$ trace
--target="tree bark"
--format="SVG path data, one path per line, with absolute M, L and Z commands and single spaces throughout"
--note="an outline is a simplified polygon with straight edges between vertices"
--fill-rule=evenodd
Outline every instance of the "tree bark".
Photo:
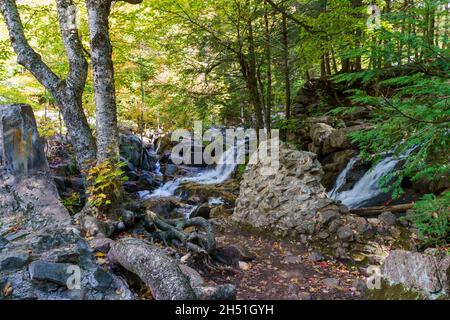
M 289 45 L 287 25 L 287 20 L 286 15 L 283 15 L 282 28 L 283 41 L 284 61 L 284 66 L 285 86 L 286 104 L 285 108 L 286 112 L 286 119 L 289 120 L 291 116 L 291 83 L 290 78 L 289 55 Z
M 97 158 L 98 162 L 102 162 L 106 160 L 118 161 L 119 157 L 119 151 L 117 113 L 114 78 L 114 71 L 112 57 L 112 47 L 110 42 L 109 29 L 109 16 L 111 8 L 111 0 L 86 0 L 90 37 L 91 56 L 93 72 L 95 99 L 96 109 L 97 145 L 98 151 Z
M 262 110 L 261 106 L 261 102 L 259 94 L 257 76 L 256 59 L 254 39 L 253 30 L 253 23 L 250 17 L 247 24 L 248 30 L 248 40 L 249 58 L 248 56 L 249 64 L 248 76 L 249 80 L 249 88 L 253 103 L 254 107 L 255 114 L 256 120 L 256 128 L 257 132 L 264 127 L 263 122 Z
M 196 295 L 187 278 L 182 272 L 175 261 L 167 256 L 161 249 L 144 241 L 136 239 L 123 239 L 115 243 L 112 247 L 108 255 L 111 261 L 119 264 L 139 277 L 151 290 L 153 295 L 156 300 L 196 300 Z
M 67 8 L 73 5 L 73 0 L 57 0 L 58 16 L 63 40 L 70 67 L 69 73 L 66 80 L 61 79 L 44 63 L 39 54 L 35 52 L 26 39 L 17 6 L 15 0 L 2 0 L 0 3 L 0 10 L 6 23 L 13 48 L 17 56 L 18 63 L 26 68 L 53 96 L 59 108 L 64 120 L 76 157 L 78 166 L 81 168 L 85 167 L 87 162 L 92 162 L 96 157 L 96 148 L 94 139 L 82 107 L 82 95 L 85 85 L 87 74 L 87 64 L 83 54 L 80 38 L 76 29 L 70 30 L 67 19 Z
M 396 213 L 405 212 L 413 208 L 414 207 L 414 203 L 410 203 L 412 204 L 407 204 L 391 206 L 382 206 L 354 209 L 350 210 L 351 213 L 354 214 L 365 217 L 375 216 L 380 215 L 384 212 L 389 212 Z
M 266 9 L 264 14 L 265 26 L 265 36 L 266 46 L 265 50 L 266 52 L 267 74 L 267 81 L 266 116 L 266 126 L 267 132 L 270 138 L 271 128 L 271 122 L 272 102 L 273 98 L 272 89 L 272 63 L 271 40 L 271 36 L 270 31 L 268 14 Z

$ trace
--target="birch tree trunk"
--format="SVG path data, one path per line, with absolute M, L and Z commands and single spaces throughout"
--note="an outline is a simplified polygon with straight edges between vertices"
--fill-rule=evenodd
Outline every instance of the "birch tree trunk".
M 98 163 L 107 160 L 118 161 L 119 157 L 117 114 L 115 91 L 113 62 L 112 59 L 112 47 L 110 42 L 109 29 L 109 17 L 112 1 L 110 0 L 86 0 L 90 38 L 91 56 L 93 72 L 95 99 L 96 109 L 95 107 L 97 132 L 97 146 L 98 150 L 97 157 Z

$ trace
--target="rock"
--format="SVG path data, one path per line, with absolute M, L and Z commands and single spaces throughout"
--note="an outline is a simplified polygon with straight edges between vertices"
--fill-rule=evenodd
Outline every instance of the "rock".
M 371 125 L 364 124 L 355 126 L 348 127 L 333 131 L 327 138 L 323 143 L 323 153 L 328 154 L 338 150 L 348 149 L 352 148 L 352 144 L 349 136 L 355 132 L 366 130 L 371 128 Z
M 310 261 L 317 262 L 321 262 L 325 260 L 325 258 L 323 254 L 317 251 L 315 251 L 310 254 L 309 254 L 308 258 Z
M 34 280 L 50 282 L 57 284 L 61 286 L 66 286 L 68 279 L 71 275 L 70 271 L 73 266 L 72 264 L 58 263 L 53 263 L 42 261 L 35 261 L 30 264 L 29 268 L 29 272 L 31 280 Z
M 239 268 L 244 271 L 247 271 L 251 269 L 251 265 L 245 262 L 241 261 L 239 261 L 238 264 Z
M 450 257 L 444 250 L 432 249 L 422 253 L 417 253 L 401 250 L 392 251 L 382 266 L 382 277 L 392 285 L 401 284 L 407 288 L 421 292 L 427 295 L 428 297 L 442 295 L 448 293 L 450 288 Z
M 140 169 L 146 171 L 152 171 L 156 169 L 156 165 L 157 161 L 155 157 L 151 156 L 144 146 L 142 164 L 140 163 L 141 158 L 142 144 L 140 138 L 132 134 L 120 134 L 120 156 L 127 160 L 129 164 L 129 169 Z
M 354 240 L 354 235 L 353 231 L 348 225 L 340 227 L 337 231 L 337 234 L 340 240 L 343 241 L 349 242 Z
M 256 258 L 255 255 L 250 252 L 245 248 L 238 245 L 229 245 L 231 246 L 217 248 L 212 254 L 214 259 L 227 265 L 236 265 L 240 261 L 248 262 L 253 260 Z
M 114 241 L 108 238 L 96 238 L 92 240 L 89 242 L 91 248 L 98 252 L 101 252 L 107 254 L 114 243 Z
M 317 156 L 307 152 L 288 149 L 284 144 L 280 146 L 280 167 L 276 175 L 267 177 L 260 174 L 261 164 L 249 165 L 244 174 L 240 190 L 240 195 L 237 201 L 232 220 L 250 225 L 256 228 L 273 230 L 277 235 L 296 234 L 313 234 L 315 230 L 315 224 L 321 218 L 319 212 L 327 212 L 327 207 L 332 207 L 334 202 L 326 197 L 325 190 L 320 182 L 322 173 L 321 165 L 317 160 Z
M 299 256 L 287 255 L 288 256 L 284 257 L 284 262 L 288 264 L 299 264 L 303 261 L 302 257 Z
M 298 300 L 308 301 L 312 300 L 312 297 L 310 293 L 305 292 L 301 292 L 297 294 Z
M 0 251 L 1 253 L 3 249 L 6 248 L 6 247 L 9 243 L 9 241 L 3 237 L 1 235 L 0 237 Z
M 338 288 L 340 285 L 340 280 L 335 278 L 328 278 L 323 280 L 323 283 L 327 289 L 332 290 Z
M 98 290 L 103 291 L 104 291 L 110 288 L 113 284 L 114 279 L 113 279 L 111 275 L 99 267 L 98 267 L 94 273 L 94 276 L 95 282 L 92 286 Z
M 190 218 L 201 217 L 208 220 L 210 219 L 211 215 L 210 216 L 211 211 L 211 207 L 207 204 L 202 204 L 204 205 L 201 205 L 195 210 L 191 213 Z
M 336 130 L 337 129 L 335 129 L 329 125 L 324 123 L 315 123 L 310 125 L 310 136 L 315 146 L 321 148 L 325 140 L 329 138 Z
M 80 250 L 77 244 L 67 245 L 67 246 L 55 249 L 49 251 L 44 253 L 41 258 L 42 259 L 48 262 L 59 263 L 65 263 L 78 264 L 80 261 Z
M 393 213 L 389 212 L 383 212 L 379 217 L 380 222 L 386 225 L 387 226 L 392 226 L 396 224 L 397 220 L 397 218 Z
M 26 251 L 22 251 L 20 250 L 18 251 L 14 251 L 6 253 L 1 253 L 0 256 L 0 271 L 7 271 L 20 269 L 28 265 L 30 257 L 30 253 Z
M 179 208 L 180 204 L 178 199 L 174 197 L 170 198 L 154 198 L 147 200 L 143 203 L 145 208 L 150 211 L 157 213 L 159 215 L 164 218 L 171 218 L 171 216 L 175 209 Z
M 19 104 L 13 104 L 9 105 L 0 105 L 0 165 L 8 169 L 12 174 L 25 174 L 32 173 L 43 170 L 48 170 L 48 166 L 41 140 L 36 125 L 36 123 L 32 109 L 29 105 Z

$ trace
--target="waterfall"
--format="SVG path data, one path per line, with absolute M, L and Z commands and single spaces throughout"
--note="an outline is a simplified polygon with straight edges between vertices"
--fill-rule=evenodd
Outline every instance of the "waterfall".
M 234 172 L 237 166 L 237 162 L 234 157 L 235 156 L 236 148 L 231 148 L 224 153 L 223 154 L 215 167 L 202 172 L 195 176 L 194 177 L 180 178 L 168 182 L 150 194 L 147 194 L 144 199 L 163 197 L 169 197 L 174 196 L 176 191 L 182 183 L 189 182 L 206 185 L 220 184 L 229 179 Z
M 336 181 L 334 188 L 327 194 L 329 198 L 333 199 L 337 196 L 339 191 L 347 181 L 347 177 L 348 173 L 352 170 L 355 163 L 360 159 L 357 157 L 353 157 L 355 158 L 352 158 L 344 169 L 339 175 Z
M 380 179 L 395 170 L 399 164 L 409 156 L 415 149 L 415 147 L 408 150 L 400 156 L 390 153 L 380 162 L 373 168 L 366 173 L 355 185 L 351 190 L 339 192 L 339 189 L 345 184 L 347 175 L 351 170 L 358 158 L 353 158 L 338 178 L 334 189 L 327 195 L 331 198 L 341 202 L 349 208 L 359 208 L 367 201 L 383 194 L 383 192 L 380 187 Z

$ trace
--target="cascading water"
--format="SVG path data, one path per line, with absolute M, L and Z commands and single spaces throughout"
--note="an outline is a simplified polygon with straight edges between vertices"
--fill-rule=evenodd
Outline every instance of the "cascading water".
M 380 162 L 372 169 L 367 172 L 355 185 L 351 190 L 340 192 L 339 191 L 346 182 L 347 175 L 350 172 L 358 158 L 351 159 L 349 163 L 342 173 L 340 174 L 332 191 L 327 194 L 330 198 L 341 202 L 349 208 L 360 208 L 367 201 L 383 194 L 383 192 L 380 187 L 380 179 L 395 170 L 399 164 L 409 156 L 415 149 L 415 147 L 408 150 L 400 156 L 390 155 Z
M 224 182 L 230 178 L 237 166 L 237 161 L 233 160 L 235 159 L 236 148 L 231 148 L 224 153 L 223 153 L 221 158 L 215 167 L 207 170 L 193 177 L 179 178 L 168 182 L 153 192 L 145 195 L 143 199 L 148 199 L 162 197 L 169 197 L 174 196 L 176 191 L 182 183 L 189 182 L 206 185 L 219 184 Z

